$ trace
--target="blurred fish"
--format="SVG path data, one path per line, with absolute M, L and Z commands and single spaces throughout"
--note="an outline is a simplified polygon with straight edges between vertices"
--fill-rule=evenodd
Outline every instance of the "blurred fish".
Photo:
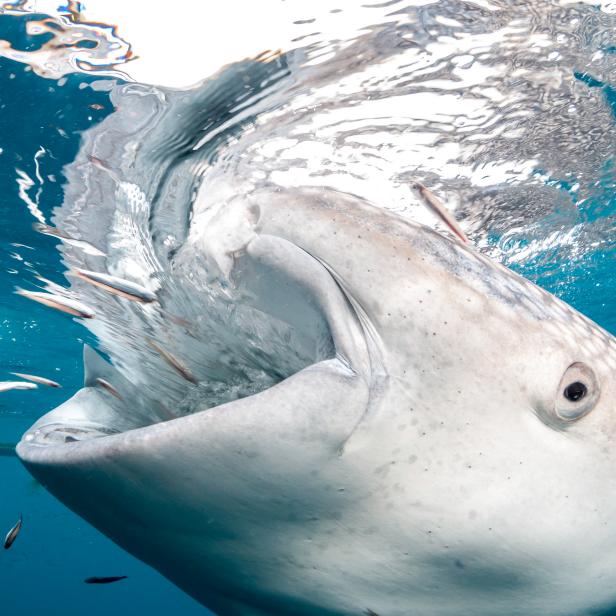
M 114 386 L 106 380 L 100 377 L 96 377 L 95 382 L 114 396 L 120 400 L 124 400 L 120 394 Z
M 0 443 L 0 457 L 16 457 L 16 452 L 15 450 L 16 444 L 12 443 Z
M 148 339 L 148 344 L 161 355 L 164 360 L 172 367 L 186 380 L 197 386 L 199 380 L 174 356 L 163 349 L 152 340 Z
M 165 318 L 167 318 L 175 324 L 185 328 L 190 328 L 190 322 L 184 318 L 164 310 L 165 311 L 161 311 L 161 315 Z
M 82 318 L 94 318 L 94 311 L 80 301 L 49 293 L 41 292 L 32 292 L 21 289 L 17 289 L 16 294 L 21 295 L 27 298 L 60 311 L 65 312 L 74 316 Z
M 155 294 L 141 285 L 118 277 L 102 273 L 78 269 L 74 271 L 76 276 L 85 281 L 101 288 L 108 292 L 122 297 L 129 300 L 144 303 L 149 303 L 157 300 Z
M 88 155 L 88 159 L 91 164 L 98 169 L 103 171 L 107 173 L 115 182 L 119 184 L 120 180 L 116 174 L 112 170 L 104 161 L 99 158 L 92 155 Z
M 50 387 L 56 388 L 60 388 L 61 386 L 58 382 L 42 377 L 34 375 L 23 373 L 12 372 L 10 373 L 20 378 L 24 379 L 43 385 Z
M 4 549 L 9 549 L 12 545 L 17 537 L 21 529 L 23 521 L 22 515 L 20 514 L 19 518 L 16 524 L 10 529 L 5 538 L 4 545 Z
M 85 583 L 90 584 L 106 584 L 116 582 L 127 578 L 127 576 L 109 576 L 107 577 L 90 577 L 84 580 Z
M 464 243 L 468 243 L 468 238 L 455 219 L 445 206 L 429 189 L 419 182 L 415 182 L 412 187 L 419 195 L 422 199 L 425 205 L 445 223 L 452 232 Z
M 35 383 L 22 381 L 0 381 L 0 392 L 5 392 L 11 390 L 22 390 L 35 389 L 38 387 Z
M 106 254 L 88 242 L 76 239 L 70 236 L 59 229 L 39 222 L 33 224 L 33 228 L 40 233 L 58 238 L 64 243 L 74 246 L 93 256 L 106 256 Z

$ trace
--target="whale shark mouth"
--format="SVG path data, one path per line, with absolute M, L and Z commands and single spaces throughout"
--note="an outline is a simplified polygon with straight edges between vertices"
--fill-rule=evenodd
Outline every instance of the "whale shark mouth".
M 71 447 L 77 442 L 119 434 L 199 413 L 212 413 L 224 406 L 225 412 L 233 412 L 232 403 L 277 386 L 310 366 L 327 364 L 333 370 L 355 374 L 355 368 L 366 364 L 366 353 L 361 322 L 350 299 L 326 267 L 311 255 L 284 239 L 267 236 L 253 238 L 242 253 L 235 256 L 230 285 L 209 284 L 207 296 L 201 295 L 199 305 L 208 307 L 200 316 L 172 315 L 160 289 L 161 303 L 130 311 L 131 316 L 139 315 L 142 326 L 139 339 L 132 319 L 132 339 L 129 343 L 108 323 L 109 304 L 94 329 L 106 328 L 107 352 L 122 359 L 118 366 L 111 365 L 89 346 L 84 347 L 85 387 L 66 403 L 41 418 L 24 437 L 24 444 L 37 446 L 56 445 Z M 83 290 L 98 302 L 112 303 L 119 301 L 86 286 Z M 141 369 L 132 372 L 131 365 Z
M 74 162 L 66 168 L 65 203 L 54 212 L 54 224 L 70 282 L 69 290 L 49 282 L 47 290 L 85 303 L 95 317 L 82 321 L 97 341 L 95 347 L 111 360 L 108 364 L 90 349 L 85 350 L 85 388 L 73 398 L 39 420 L 24 438 L 24 444 L 58 444 L 75 447 L 75 442 L 118 434 L 205 412 L 212 412 L 280 385 L 309 367 L 330 361 L 342 372 L 365 373 L 369 362 L 360 310 L 325 264 L 289 239 L 259 229 L 259 204 L 250 200 L 269 183 L 255 182 L 237 169 L 214 164 L 255 116 L 277 106 L 277 91 L 290 75 L 285 56 L 268 62 L 246 62 L 230 66 L 214 80 L 190 92 L 163 91 L 134 84 L 118 85 L 111 94 L 117 110 L 84 135 L 81 148 Z M 135 302 L 88 283 L 80 271 L 113 276 L 141 286 L 156 301 Z M 246 80 L 264 96 L 250 110 L 256 115 L 229 114 L 244 97 Z M 223 99 L 218 95 L 222 88 L 229 95 Z

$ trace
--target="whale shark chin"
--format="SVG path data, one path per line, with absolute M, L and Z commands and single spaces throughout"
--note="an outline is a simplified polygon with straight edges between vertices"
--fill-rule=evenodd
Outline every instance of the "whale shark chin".
M 228 325 L 237 349 L 255 349 L 275 338 L 271 353 L 262 356 L 264 373 L 279 375 L 252 388 L 243 385 L 233 396 L 198 398 L 185 414 L 168 405 L 162 410 L 147 394 L 159 377 L 146 360 L 137 382 L 86 348 L 86 385 L 73 398 L 41 418 L 24 436 L 16 451 L 30 472 L 58 498 L 125 549 L 152 566 L 198 600 L 219 614 L 386 615 L 565 615 L 603 607 L 616 600 L 616 504 L 613 400 L 616 392 L 616 341 L 612 336 L 550 294 L 466 246 L 348 194 L 325 189 L 265 187 L 216 201 L 210 194 L 196 197 L 202 213 L 175 258 L 178 269 L 198 251 L 226 301 L 204 307 L 221 330 L 239 314 L 252 316 Z M 118 398 L 96 385 L 99 378 L 114 384 Z M 205 378 L 194 362 L 200 386 L 181 385 L 199 393 Z M 246 383 L 254 374 L 240 367 Z

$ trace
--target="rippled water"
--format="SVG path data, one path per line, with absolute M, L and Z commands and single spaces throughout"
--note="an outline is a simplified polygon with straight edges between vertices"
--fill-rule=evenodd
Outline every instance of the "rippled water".
M 286 324 L 261 317 L 240 291 L 224 284 L 228 255 L 235 249 L 216 220 L 216 209 L 236 207 L 234 199 L 265 187 L 325 186 L 348 192 L 445 232 L 409 187 L 419 180 L 444 199 L 476 246 L 564 299 L 608 329 L 616 333 L 615 197 L 616 17 L 609 4 L 482 1 L 472 2 L 421 2 L 347 3 L 316 9 L 301 2 L 283 26 L 289 47 L 229 65 L 192 88 L 176 89 L 131 81 L 131 40 L 123 40 L 121 14 L 117 30 L 80 21 L 79 4 L 51 18 L 18 10 L 0 15 L 0 86 L 0 180 L 3 184 L 2 351 L 5 372 L 18 369 L 62 380 L 65 390 L 4 393 L 0 410 L 0 441 L 13 441 L 44 411 L 58 404 L 81 383 L 81 343 L 85 339 L 107 354 L 141 395 L 142 405 L 128 421 L 138 425 L 190 412 L 263 389 L 329 352 L 330 340 L 320 328 L 303 338 Z M 158 293 L 159 304 L 143 306 L 113 297 L 66 272 L 70 268 L 104 271 L 133 280 Z M 86 302 L 98 317 L 82 325 L 11 293 L 15 287 L 51 290 Z M 195 389 L 164 359 L 161 348 L 194 372 L 201 384 Z M 27 481 L 15 471 L 4 476 L 13 501 L 30 499 L 16 484 Z M 52 533 L 27 548 L 53 554 L 62 549 Z M 32 223 L 52 224 L 71 241 L 37 233 Z M 176 34 L 168 54 L 182 58 L 182 38 Z M 25 604 L 38 599 L 24 596 L 11 613 L 33 613 Z M 61 612 L 80 614 L 92 595 Z M 2 503 L 2 520 L 11 519 L 16 503 Z M 41 535 L 47 523 L 44 501 L 38 515 Z M 37 575 L 51 575 L 42 562 L 37 564 Z M 268 8 L 282 11 L 287 5 L 271 1 Z M 150 19 L 165 20 L 159 6 Z M 55 512 L 67 525 L 76 519 Z

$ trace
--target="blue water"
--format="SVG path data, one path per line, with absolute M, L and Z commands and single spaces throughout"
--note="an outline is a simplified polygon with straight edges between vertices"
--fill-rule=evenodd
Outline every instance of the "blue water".
M 100 77 L 74 73 L 59 81 L 41 78 L 24 64 L 0 58 L 0 323 L 0 380 L 11 380 L 10 371 L 38 374 L 61 382 L 62 389 L 4 392 L 0 398 L 0 443 L 15 443 L 36 418 L 65 400 L 82 386 L 82 343 L 97 344 L 89 332 L 69 317 L 33 303 L 13 293 L 17 286 L 32 289 L 40 285 L 37 275 L 67 287 L 56 239 L 36 232 L 31 225 L 36 222 L 20 191 L 20 171 L 34 182 L 25 192 L 47 221 L 63 200 L 63 169 L 77 154 L 82 132 L 103 120 L 113 109 L 108 93 L 88 86 Z M 1 614 L 16 616 L 40 613 L 65 616 L 143 613 L 188 615 L 207 612 L 158 574 L 123 551 L 60 504 L 30 477 L 15 457 L 0 457 L 0 530 L 10 528 L 22 512 L 25 527 L 11 550 L 0 553 Z M 538 165 L 533 172 L 536 181 L 561 200 L 562 209 L 549 209 L 526 227 L 517 225 L 511 235 L 506 223 L 481 228 L 487 250 L 492 249 L 502 261 L 564 299 L 609 330 L 616 334 L 616 263 L 613 237 L 616 215 L 614 156 L 607 152 L 594 179 L 555 175 Z M 575 258 L 558 247 L 538 250 L 523 259 L 516 258 L 537 239 L 557 230 L 594 229 L 599 222 L 602 229 L 591 238 L 600 248 L 580 251 Z M 47 39 L 25 36 L 23 17 L 0 16 L 0 38 L 12 41 L 14 48 L 31 50 Z M 603 97 L 607 110 L 614 111 L 614 88 L 583 70 L 576 74 L 580 87 Z M 129 579 L 109 586 L 87 586 L 82 581 L 88 576 L 127 575 Z M 586 182 L 583 197 L 578 186 Z
M 41 388 L 27 392 L 9 391 L 0 397 L 0 443 L 16 443 L 33 419 L 61 403 L 82 386 L 82 346 L 88 332 L 66 315 L 48 310 L 14 294 L 15 286 L 33 287 L 36 274 L 66 286 L 56 240 L 36 232 L 32 226 L 35 220 L 20 197 L 16 169 L 24 171 L 36 184 L 30 191 L 33 198 L 40 187 L 38 202 L 45 219 L 62 200 L 63 166 L 73 159 L 78 149 L 81 131 L 100 121 L 111 109 L 108 94 L 82 87 L 95 79 L 87 76 L 70 75 L 63 86 L 37 76 L 23 64 L 0 58 L 0 210 L 0 380 L 11 380 L 10 371 L 44 375 L 63 384 L 61 389 Z M 21 512 L 25 518 L 22 532 L 10 550 L 0 552 L 1 613 L 12 616 L 40 614 L 72 616 L 140 613 L 161 614 L 203 614 L 207 611 L 157 573 L 136 560 L 65 508 L 35 482 L 15 457 L 0 457 L 0 528 L 6 533 Z M 0 38 L 10 39 L 19 49 L 31 49 L 41 41 L 31 41 L 23 35 L 23 20 L 8 16 L 0 16 Z M 128 579 L 109 586 L 84 585 L 85 577 L 127 574 Z M 35 154 L 43 145 L 45 152 L 38 158 L 43 185 L 36 180 Z

